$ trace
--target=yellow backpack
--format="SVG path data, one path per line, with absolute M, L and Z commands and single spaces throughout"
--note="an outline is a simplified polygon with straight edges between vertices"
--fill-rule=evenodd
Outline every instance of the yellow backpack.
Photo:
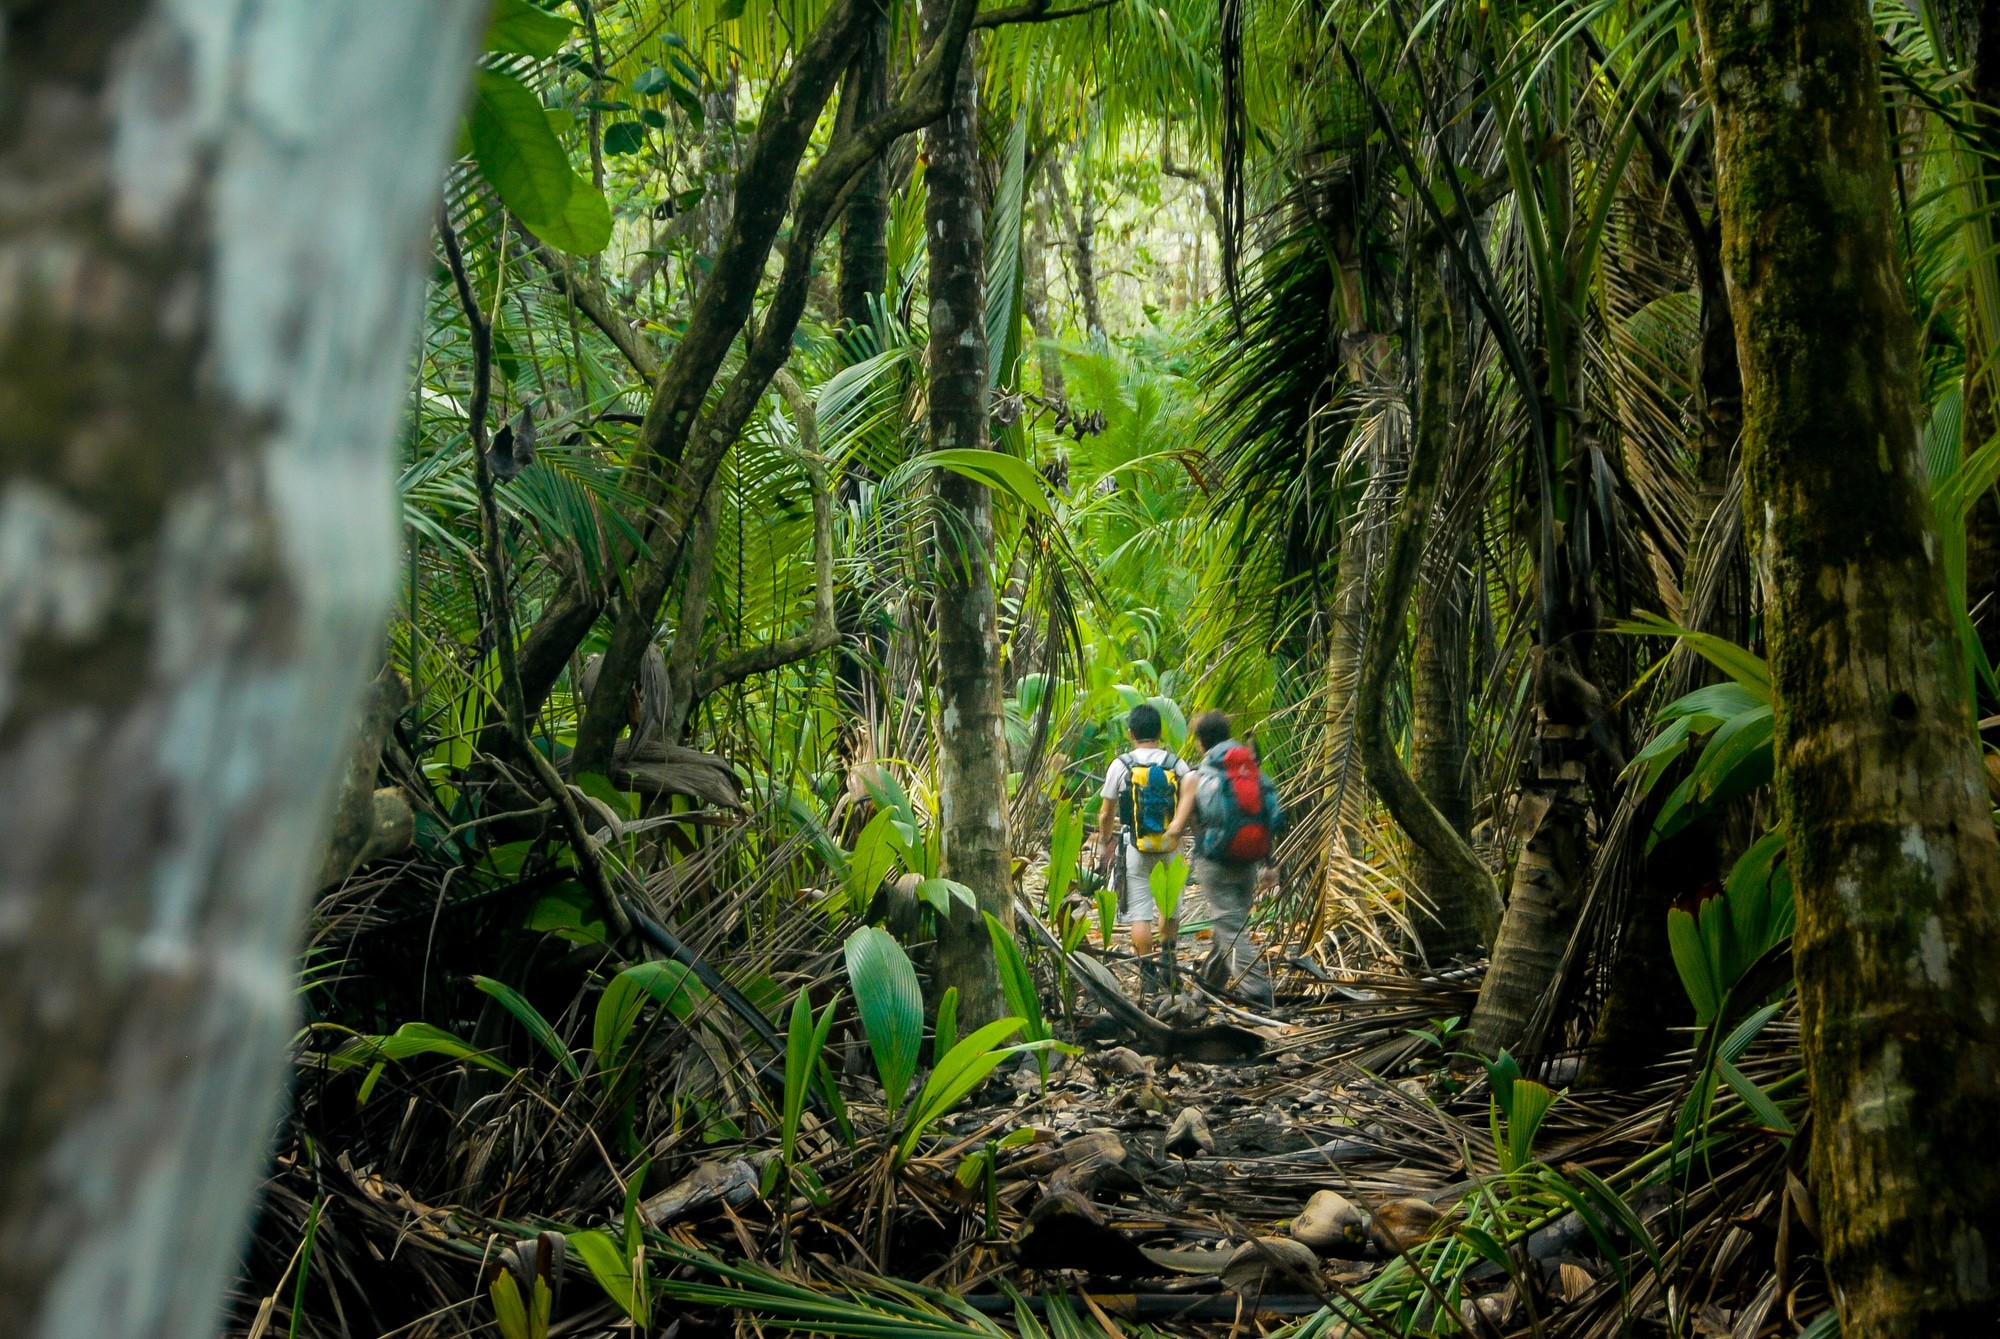
M 1178 807 L 1180 796 L 1179 759 L 1169 752 L 1159 763 L 1137 763 L 1133 754 L 1126 754 L 1120 760 L 1128 767 L 1128 778 L 1119 802 L 1121 820 L 1137 849 L 1149 853 L 1162 853 L 1172 848 L 1167 832 Z

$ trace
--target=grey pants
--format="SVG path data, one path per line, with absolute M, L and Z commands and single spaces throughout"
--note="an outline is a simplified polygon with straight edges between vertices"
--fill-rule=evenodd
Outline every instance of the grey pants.
M 1201 969 L 1203 979 L 1214 986 L 1225 986 L 1264 1006 L 1274 1002 L 1273 988 L 1261 960 L 1260 951 L 1248 933 L 1249 914 L 1257 894 L 1257 869 L 1256 865 L 1197 858 L 1192 869 L 1210 913 L 1213 946 Z

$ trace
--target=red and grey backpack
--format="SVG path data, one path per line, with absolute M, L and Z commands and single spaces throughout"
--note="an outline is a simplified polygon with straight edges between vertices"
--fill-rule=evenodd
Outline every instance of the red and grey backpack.
M 1197 806 L 1203 829 L 1198 852 L 1206 858 L 1247 864 L 1268 858 L 1283 817 L 1275 789 L 1262 773 L 1251 747 L 1231 739 L 1209 751 L 1201 764 Z

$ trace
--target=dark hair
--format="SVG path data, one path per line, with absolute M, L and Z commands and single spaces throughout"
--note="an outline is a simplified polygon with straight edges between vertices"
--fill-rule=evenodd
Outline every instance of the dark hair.
M 1127 728 L 1133 739 L 1142 743 L 1158 741 L 1161 735 L 1161 715 L 1153 705 L 1143 703 L 1132 708 L 1127 717 Z
M 1198 715 L 1193 722 L 1193 731 L 1204 749 L 1211 749 L 1231 738 L 1232 726 L 1229 716 L 1220 710 L 1207 710 Z

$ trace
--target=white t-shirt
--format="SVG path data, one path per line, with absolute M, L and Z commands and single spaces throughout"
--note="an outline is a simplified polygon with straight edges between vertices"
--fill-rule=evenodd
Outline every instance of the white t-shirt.
M 1140 766 L 1163 765 L 1172 754 L 1161 746 L 1153 745 L 1134 748 L 1114 761 L 1108 768 L 1104 784 L 1100 792 L 1101 798 L 1116 800 L 1121 797 L 1129 781 L 1130 773 L 1127 757 Z M 1186 760 L 1176 758 L 1176 775 L 1185 781 L 1193 770 Z

